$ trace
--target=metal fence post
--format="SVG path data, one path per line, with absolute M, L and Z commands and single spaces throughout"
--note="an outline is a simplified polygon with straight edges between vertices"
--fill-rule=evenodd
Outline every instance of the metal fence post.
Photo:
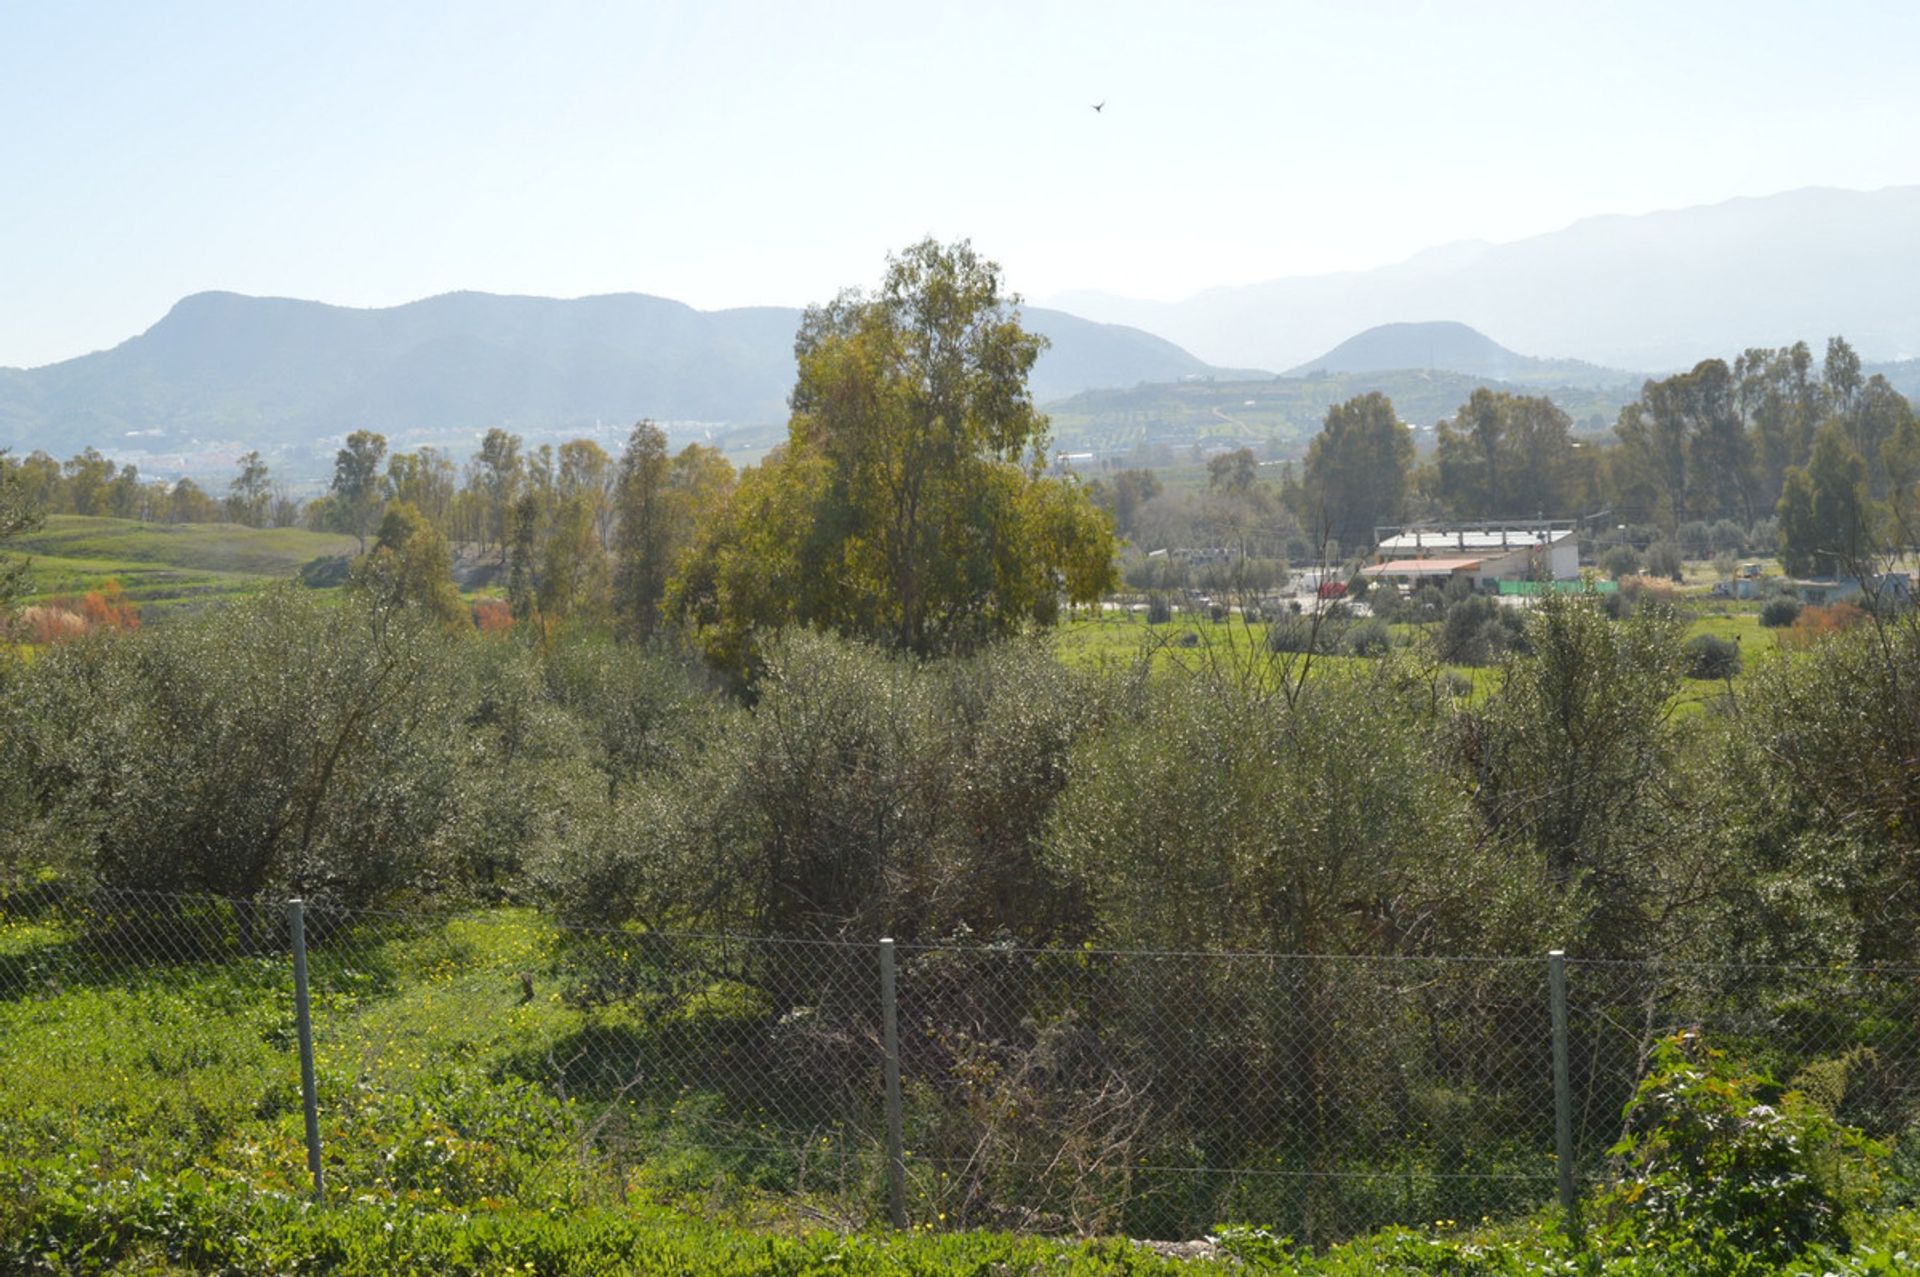
M 905 1199 L 905 1178 L 899 1048 L 898 1044 L 896 980 L 894 942 L 890 937 L 879 941 L 886 1120 L 887 1132 L 887 1167 L 891 1223 L 897 1230 L 908 1228 Z
M 295 1003 L 308 1161 L 313 1181 L 315 1202 L 323 1200 L 324 1183 L 317 1113 L 317 1099 L 311 1023 L 303 898 L 292 898 L 288 903 L 292 941 L 295 987 Z
M 1564 950 L 1552 950 L 1548 955 L 1552 1032 L 1553 1075 L 1559 1201 L 1565 1217 L 1569 1236 L 1576 1230 L 1576 1201 L 1571 1091 L 1569 1072 L 1568 1015 Z

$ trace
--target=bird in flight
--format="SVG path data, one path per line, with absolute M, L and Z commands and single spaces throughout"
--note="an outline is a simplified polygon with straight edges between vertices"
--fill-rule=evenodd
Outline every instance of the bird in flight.
M 1102 112 L 1105 105 L 1104 99 L 1102 102 L 1096 104 L 1092 104 L 1092 109 L 1097 113 Z

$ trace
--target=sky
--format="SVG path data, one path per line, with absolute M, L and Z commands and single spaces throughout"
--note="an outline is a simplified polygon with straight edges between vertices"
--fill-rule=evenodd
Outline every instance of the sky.
M 0 366 L 35 366 L 113 345 L 155 323 L 180 296 L 213 288 L 375 307 L 459 289 L 565 296 L 639 290 L 707 307 L 807 304 L 879 278 L 886 255 L 926 235 L 972 239 L 1031 302 L 1074 289 L 1172 300 L 1215 286 L 1387 264 L 1442 242 L 1521 239 L 1594 214 L 1648 212 L 1821 184 L 1865 190 L 1918 181 L 1920 4 L 1838 3 L 1318 3 L 769 3 L 436 3 L 71 3 L 0 0 Z

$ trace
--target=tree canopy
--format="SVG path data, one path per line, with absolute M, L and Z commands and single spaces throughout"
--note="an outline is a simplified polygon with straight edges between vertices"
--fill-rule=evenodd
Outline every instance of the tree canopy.
M 872 638 L 916 654 L 969 650 L 984 640 L 1051 617 L 1060 597 L 1090 602 L 1111 584 L 1114 543 L 1109 522 L 1071 478 L 1046 476 L 1047 422 L 1034 408 L 1026 380 L 1045 341 L 1020 327 L 1017 297 L 1003 291 L 999 268 L 963 242 L 949 247 L 928 239 L 891 260 L 878 293 L 849 292 L 807 312 L 796 340 L 798 371 L 787 443 L 747 476 L 682 573 L 675 597 L 702 633 L 703 646 L 722 663 L 740 663 L 754 630 L 796 621 Z

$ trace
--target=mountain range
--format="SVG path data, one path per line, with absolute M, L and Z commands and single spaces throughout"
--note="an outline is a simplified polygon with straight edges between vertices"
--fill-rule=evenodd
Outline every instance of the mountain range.
M 0 370 L 0 446 L 68 451 L 86 445 L 177 452 L 189 441 L 230 440 L 261 448 L 303 445 L 362 428 L 418 437 L 502 426 L 532 432 L 627 426 L 637 419 L 746 425 L 780 423 L 794 375 L 793 340 L 802 312 L 774 307 L 703 311 L 656 296 L 621 294 L 568 300 L 458 292 L 385 309 L 354 309 L 307 301 L 212 292 L 186 297 L 152 328 L 111 349 L 32 370 Z M 1037 399 L 1059 398 L 1090 388 L 1226 374 L 1152 334 L 1036 307 L 1024 311 L 1026 325 L 1051 339 L 1030 380 Z
M 1151 330 L 1212 362 L 1278 368 L 1297 366 L 1354 333 L 1385 323 L 1445 319 L 1465 323 L 1514 349 L 1651 372 L 1683 368 L 1711 355 L 1730 357 L 1744 348 L 1845 335 L 1868 360 L 1901 360 L 1920 352 L 1920 185 L 1865 192 L 1816 188 L 1645 215 L 1590 217 L 1556 232 L 1502 244 L 1471 242 L 1446 245 L 1385 268 L 1290 278 L 1202 292 L 1181 302 L 1139 301 L 1090 291 L 1055 296 L 1049 304 L 1087 317 Z
M 1452 410 L 1460 388 L 1495 380 L 1555 396 L 1589 429 L 1603 429 L 1645 376 L 1749 348 L 1843 335 L 1905 394 L 1920 389 L 1920 189 L 1918 185 L 1865 193 L 1814 189 L 1645 216 L 1596 218 L 1518 243 L 1447 245 L 1391 267 L 1209 291 L 1180 303 L 1141 302 L 1081 293 L 1023 311 L 1024 323 L 1052 340 L 1030 379 L 1036 401 L 1055 404 L 1061 445 L 1105 450 L 1237 434 L 1294 447 L 1318 425 L 1326 396 L 1384 389 L 1420 424 Z M 247 447 L 287 458 L 296 472 L 325 473 L 338 438 L 357 428 L 381 430 L 399 447 L 431 442 L 464 453 L 485 428 L 504 425 L 535 440 L 585 434 L 615 444 L 640 416 L 753 455 L 781 437 L 800 310 L 772 307 L 701 311 L 670 299 L 630 293 L 567 300 L 460 292 L 377 310 L 213 291 L 186 297 L 148 330 L 110 349 L 35 369 L 0 369 L 0 447 L 67 454 L 94 445 L 161 472 L 219 469 Z M 1256 368 L 1286 368 L 1285 385 Z

